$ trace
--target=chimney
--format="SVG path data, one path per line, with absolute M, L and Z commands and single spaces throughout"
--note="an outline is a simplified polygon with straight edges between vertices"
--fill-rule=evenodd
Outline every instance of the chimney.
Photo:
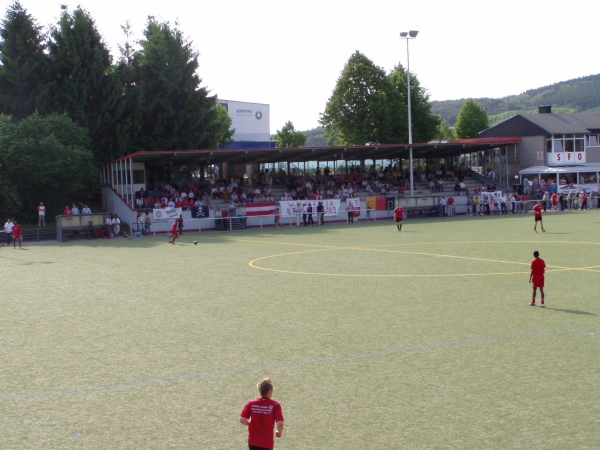
M 543 106 L 538 106 L 538 114 L 552 114 L 551 105 L 545 105 Z

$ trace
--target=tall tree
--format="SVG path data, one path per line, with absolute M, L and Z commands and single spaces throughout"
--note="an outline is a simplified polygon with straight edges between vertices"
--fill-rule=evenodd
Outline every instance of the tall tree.
M 90 198 L 98 182 L 98 173 L 89 145 L 90 141 L 86 129 L 77 125 L 66 115 L 53 114 L 43 117 L 36 113 L 18 122 L 8 120 L 3 116 L 0 122 L 0 205 L 5 213 L 15 213 L 14 207 L 21 205 L 18 218 L 35 221 L 37 214 L 36 206 L 43 200 L 50 214 L 58 214 L 66 204 L 74 202 L 84 202 Z M 6 191 L 8 185 L 12 190 Z
M 357 50 L 348 60 L 331 96 L 326 105 L 325 112 L 321 114 L 320 123 L 324 128 L 330 144 L 347 145 L 361 145 L 368 142 L 389 143 L 393 139 L 392 128 L 392 113 L 390 106 L 389 98 L 395 96 L 394 91 L 383 69 L 374 65 L 374 63 L 359 52 Z
M 292 122 L 287 121 L 281 130 L 277 130 L 275 137 L 278 147 L 298 147 L 304 145 L 306 142 L 307 136 L 302 132 L 296 131 Z
M 453 127 L 450 127 L 450 126 L 446 120 L 441 118 L 440 120 L 441 120 L 439 128 L 439 141 L 453 142 L 457 139 L 456 138 Z
M 431 113 L 431 104 L 429 100 L 429 94 L 427 90 L 421 86 L 419 81 L 415 74 L 411 73 L 410 76 L 411 100 L 411 115 L 413 142 L 427 142 L 437 137 L 440 121 L 439 117 Z M 390 82 L 397 92 L 398 96 L 390 98 L 390 101 L 395 101 L 399 98 L 402 102 L 393 108 L 392 108 L 394 116 L 394 142 L 408 142 L 408 92 L 407 73 L 403 66 L 399 64 L 392 71 L 389 76 Z
M 141 49 L 136 54 L 134 64 L 136 88 L 139 92 L 139 100 L 141 104 L 141 112 L 139 124 L 141 133 L 138 144 L 143 149 L 191 149 L 216 147 L 223 135 L 214 133 L 214 124 L 224 117 L 217 112 L 215 96 L 209 96 L 206 88 L 200 86 L 201 80 L 197 74 L 198 64 L 198 53 L 192 48 L 192 42 L 187 40 L 177 26 L 172 27 L 167 23 L 158 23 L 153 17 L 149 17 L 144 34 L 144 39 L 140 41 Z
M 44 35 L 32 16 L 16 0 L 7 10 L 0 31 L 0 112 L 11 115 L 16 119 L 21 119 L 33 113 L 36 108 L 36 100 L 39 90 L 48 80 L 48 59 L 45 53 L 46 48 Z
M 477 138 L 480 132 L 488 128 L 489 126 L 489 119 L 486 111 L 480 107 L 476 101 L 472 99 L 467 99 L 463 105 L 457 118 L 455 126 L 455 130 L 456 134 L 459 139 L 473 138 Z
M 124 103 L 120 75 L 112 65 L 112 59 L 93 20 L 88 12 L 79 7 L 71 13 L 64 7 L 58 26 L 52 30 L 49 46 L 49 53 L 53 81 L 46 86 L 43 98 L 43 113 L 56 112 L 61 113 L 65 112 L 78 124 L 88 129 L 92 140 L 92 150 L 98 161 L 104 162 L 117 156 L 119 144 L 116 140 L 114 130 L 124 110 Z

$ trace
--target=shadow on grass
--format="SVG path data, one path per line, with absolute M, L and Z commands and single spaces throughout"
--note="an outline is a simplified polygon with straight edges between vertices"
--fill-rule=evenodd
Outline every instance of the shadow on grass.
M 582 315 L 586 315 L 597 316 L 597 314 L 592 313 L 583 311 L 567 309 L 554 308 L 546 306 L 545 310 L 550 310 L 567 313 L 572 314 Z

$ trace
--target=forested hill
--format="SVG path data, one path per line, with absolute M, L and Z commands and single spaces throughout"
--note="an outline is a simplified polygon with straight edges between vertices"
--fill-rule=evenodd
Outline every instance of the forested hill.
M 553 113 L 600 113 L 600 74 L 598 74 L 562 82 L 548 86 L 529 90 L 519 95 L 508 96 L 500 99 L 484 98 L 478 98 L 474 99 L 482 108 L 486 110 L 490 119 L 490 125 L 494 125 L 518 113 L 536 113 L 539 105 L 551 105 Z M 460 111 L 466 99 L 458 100 L 432 101 L 432 113 L 440 115 L 449 125 L 453 126 Z

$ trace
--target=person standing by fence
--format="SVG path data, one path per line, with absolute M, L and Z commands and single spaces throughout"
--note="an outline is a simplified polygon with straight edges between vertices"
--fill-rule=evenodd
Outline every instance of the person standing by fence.
M 45 217 L 46 213 L 46 209 L 42 201 L 40 203 L 37 209 L 38 209 L 38 228 L 45 227 L 46 227 Z

